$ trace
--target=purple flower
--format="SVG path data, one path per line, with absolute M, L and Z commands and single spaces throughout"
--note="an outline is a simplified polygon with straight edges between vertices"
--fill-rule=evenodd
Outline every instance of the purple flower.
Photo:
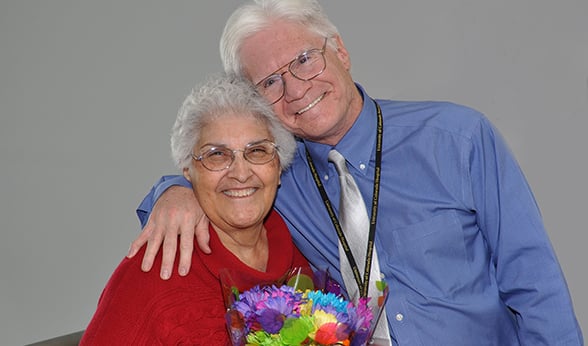
M 285 319 L 284 314 L 283 314 L 276 310 L 270 309 L 266 309 L 259 312 L 258 315 L 258 322 L 260 323 L 262 330 L 263 330 L 271 334 L 278 333 L 282 327 L 284 323 Z

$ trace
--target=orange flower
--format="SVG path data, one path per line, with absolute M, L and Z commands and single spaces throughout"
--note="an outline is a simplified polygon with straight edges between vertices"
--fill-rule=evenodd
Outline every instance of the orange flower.
M 328 323 L 322 324 L 316 332 L 315 337 L 315 341 L 321 344 L 328 345 L 336 343 L 339 341 L 337 337 L 337 323 L 330 322 L 332 323 Z

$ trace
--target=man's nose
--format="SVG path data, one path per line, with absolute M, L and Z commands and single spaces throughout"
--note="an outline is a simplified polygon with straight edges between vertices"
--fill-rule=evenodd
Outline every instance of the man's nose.
M 295 77 L 290 73 L 286 73 L 282 78 L 284 79 L 284 98 L 287 102 L 291 102 L 303 98 L 304 96 L 311 87 L 313 82 L 299 79 Z

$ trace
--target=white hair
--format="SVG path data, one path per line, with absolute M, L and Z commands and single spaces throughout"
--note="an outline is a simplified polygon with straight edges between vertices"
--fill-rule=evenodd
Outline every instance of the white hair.
M 274 113 L 270 105 L 255 91 L 250 82 L 234 75 L 213 75 L 206 81 L 194 89 L 186 98 L 179 110 L 171 134 L 171 152 L 174 163 L 181 170 L 190 166 L 194 147 L 199 140 L 202 128 L 210 122 L 222 120 L 223 116 L 232 113 L 241 113 L 253 116 L 265 124 L 278 148 L 278 155 L 282 169 L 286 169 L 292 161 L 296 148 L 296 143 L 293 135 L 285 129 Z
M 327 17 L 318 1 L 314 0 L 256 0 L 250 1 L 236 9 L 227 21 L 220 40 L 220 54 L 225 72 L 239 75 L 243 75 L 239 52 L 244 40 L 258 32 L 269 27 L 276 22 L 288 22 L 301 24 L 310 32 L 316 33 L 317 36 L 330 38 L 339 35 L 337 28 Z

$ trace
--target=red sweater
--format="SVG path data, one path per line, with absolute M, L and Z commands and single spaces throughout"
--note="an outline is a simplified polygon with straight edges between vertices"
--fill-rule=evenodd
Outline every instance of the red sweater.
M 219 279 L 219 271 L 224 268 L 231 268 L 239 271 L 256 282 L 267 282 L 278 279 L 290 268 L 300 266 L 308 266 L 308 262 L 293 244 L 285 223 L 276 212 L 272 211 L 265 224 L 269 245 L 269 258 L 266 272 L 260 272 L 244 264 L 221 244 L 216 233 L 210 229 L 212 255 L 203 254 L 195 243 L 195 253 L 192 257 L 191 271 L 185 278 L 175 274 L 168 280 L 160 279 L 158 270 L 152 270 L 147 273 L 142 272 L 140 267 L 145 248 L 131 259 L 123 259 L 106 285 L 99 300 L 97 309 L 85 332 L 80 345 L 229 345 L 224 316 L 225 310 Z M 154 268 L 160 268 L 162 259 L 160 251 L 154 263 Z

